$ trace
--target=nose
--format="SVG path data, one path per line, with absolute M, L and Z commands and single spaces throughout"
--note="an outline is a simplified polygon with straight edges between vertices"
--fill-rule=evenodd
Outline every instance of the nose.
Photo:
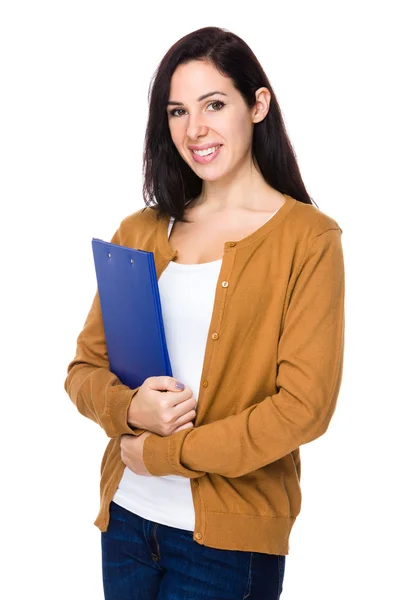
M 208 130 L 208 126 L 204 122 L 205 117 L 200 114 L 195 114 L 191 113 L 188 117 L 188 123 L 186 133 L 190 140 L 195 140 L 203 136 L 207 135 Z

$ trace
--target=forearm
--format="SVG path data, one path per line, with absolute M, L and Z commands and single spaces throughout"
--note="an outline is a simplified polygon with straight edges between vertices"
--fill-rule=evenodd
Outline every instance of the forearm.
M 64 386 L 70 398 L 81 414 L 99 424 L 104 430 L 108 437 L 115 437 L 126 433 L 131 434 L 140 434 L 145 430 L 129 420 L 128 413 L 131 401 L 138 388 L 133 390 L 122 384 L 117 376 L 104 367 L 99 367 L 80 362 L 76 359 L 69 364 L 68 373 Z

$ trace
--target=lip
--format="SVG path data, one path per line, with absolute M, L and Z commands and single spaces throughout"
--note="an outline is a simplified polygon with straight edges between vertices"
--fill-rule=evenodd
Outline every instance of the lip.
M 213 153 L 206 156 L 202 156 L 196 155 L 191 149 L 191 154 L 193 158 L 194 161 L 201 164 L 207 164 L 213 161 L 217 157 L 220 152 L 222 145 L 220 145 L 218 149 L 214 152 Z
M 208 143 L 201 145 L 191 145 L 187 147 L 191 150 L 204 150 L 213 147 L 221 145 L 221 144 L 214 142 L 212 143 Z

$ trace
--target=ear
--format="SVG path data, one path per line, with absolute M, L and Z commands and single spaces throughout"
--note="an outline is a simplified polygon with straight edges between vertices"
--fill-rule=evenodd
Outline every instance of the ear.
M 265 118 L 269 111 L 270 104 L 271 98 L 271 94 L 269 90 L 265 87 L 261 87 L 255 92 L 256 100 L 255 105 L 252 110 L 252 121 L 255 123 L 261 122 Z

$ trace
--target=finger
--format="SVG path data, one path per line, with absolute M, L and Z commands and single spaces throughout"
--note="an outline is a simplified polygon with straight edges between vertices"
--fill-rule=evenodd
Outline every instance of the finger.
M 189 398 L 179 403 L 173 407 L 173 413 L 175 421 L 185 418 L 187 415 L 191 415 L 190 419 L 195 417 L 195 414 L 192 414 L 192 411 L 195 411 L 197 406 L 197 401 L 193 398 Z
M 156 376 L 148 378 L 148 385 L 150 389 L 161 391 L 171 391 L 178 392 L 184 390 L 185 386 L 183 383 L 179 382 L 176 378 L 168 376 Z
M 175 429 L 173 433 L 177 432 L 181 430 L 192 428 L 194 427 L 193 423 L 191 421 L 181 426 L 176 429 Z

